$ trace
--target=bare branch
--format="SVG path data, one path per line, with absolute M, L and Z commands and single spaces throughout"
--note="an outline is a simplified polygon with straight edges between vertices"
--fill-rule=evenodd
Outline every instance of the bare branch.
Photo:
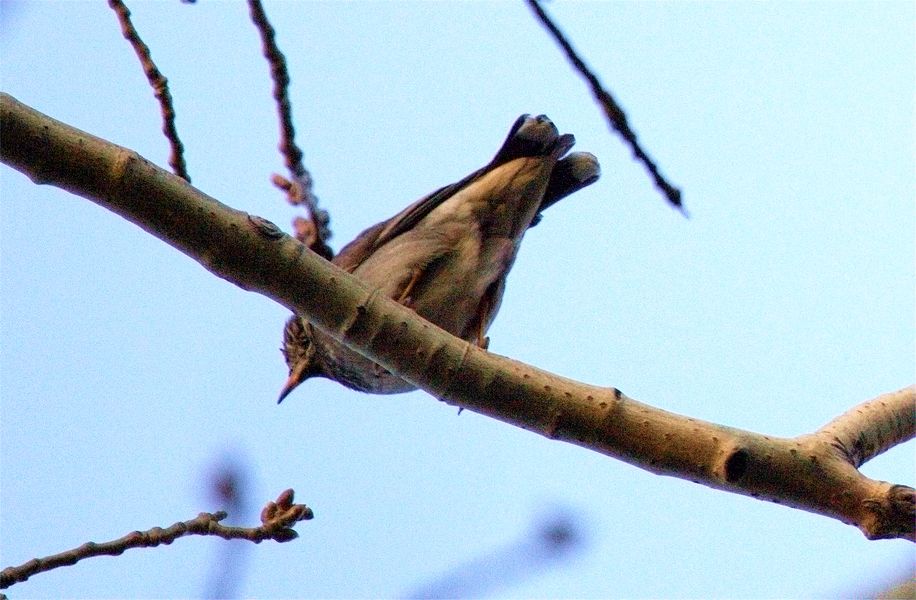
M 262 526 L 249 528 L 224 526 L 220 522 L 228 516 L 224 511 L 213 513 L 202 512 L 196 518 L 182 522 L 178 522 L 167 528 L 155 527 L 143 532 L 135 531 L 115 540 L 102 543 L 88 542 L 76 548 L 47 557 L 33 559 L 17 567 L 6 567 L 0 574 L 0 588 L 4 589 L 25 581 L 35 574 L 74 564 L 84 559 L 99 556 L 118 556 L 128 549 L 154 547 L 164 544 L 168 545 L 178 538 L 190 535 L 215 536 L 225 539 L 243 539 L 257 543 L 269 539 L 283 543 L 297 538 L 298 534 L 291 527 L 300 521 L 313 519 L 314 515 L 310 508 L 302 504 L 293 504 L 294 493 L 291 488 L 281 493 L 276 500 L 267 503 L 261 513 Z
M 280 121 L 280 149 L 286 160 L 286 165 L 291 174 L 292 181 L 288 181 L 278 175 L 274 176 L 274 184 L 287 192 L 288 200 L 292 205 L 304 205 L 312 225 L 308 232 L 308 237 L 298 237 L 304 231 L 297 226 L 297 238 L 318 254 L 330 259 L 333 254 L 327 243 L 331 236 L 328 213 L 319 207 L 318 200 L 313 191 L 313 179 L 303 163 L 303 152 L 295 142 L 295 133 L 288 91 L 290 80 L 285 58 L 276 43 L 275 32 L 268 19 L 260 0 L 249 0 L 250 16 L 260 35 L 262 43 L 262 51 L 271 68 L 271 76 L 274 82 L 273 96 L 277 104 Z
M 686 215 L 687 213 L 682 203 L 682 195 L 680 190 L 669 183 L 660 172 L 656 164 L 641 147 L 635 133 L 630 127 L 625 113 L 613 97 L 601 84 L 597 77 L 584 62 L 561 31 L 541 7 L 538 0 L 525 0 L 542 24 L 553 36 L 577 71 L 588 81 L 594 96 L 604 111 L 611 126 L 629 145 L 634 155 L 648 170 L 656 186 L 665 196 L 669 203 Z
M 450 335 L 316 255 L 264 219 L 224 206 L 132 152 L 42 115 L 5 94 L 0 94 L 0 159 L 40 183 L 50 183 L 84 197 L 128 219 L 188 255 L 223 279 L 271 298 L 309 320 L 327 334 L 445 402 L 486 415 L 548 437 L 582 446 L 654 472 L 832 517 L 860 528 L 868 538 L 899 537 L 916 541 L 913 488 L 867 479 L 854 464 L 876 453 L 872 448 L 854 460 L 838 450 L 833 438 L 850 439 L 872 435 L 866 429 L 881 431 L 881 439 L 867 447 L 885 449 L 912 438 L 914 413 L 898 407 L 916 402 L 916 386 L 892 394 L 893 402 L 878 399 L 874 405 L 888 404 L 890 417 L 881 417 L 882 424 L 863 425 L 860 433 L 848 430 L 857 421 L 846 419 L 835 420 L 848 429 L 841 435 L 812 434 L 793 438 L 776 438 L 670 413 L 633 400 L 618 390 L 579 383 L 486 351 Z M 897 420 L 902 424 L 890 427 L 885 423 Z
M 464 598 L 484 597 L 491 595 L 497 588 L 516 584 L 542 574 L 551 567 L 560 567 L 577 551 L 582 550 L 589 542 L 586 529 L 574 516 L 563 511 L 558 511 L 534 524 L 516 540 L 488 551 L 467 562 L 453 567 L 404 596 L 411 599 Z
M 115 12 L 121 25 L 123 36 L 129 41 L 140 61 L 149 82 L 160 105 L 163 119 L 163 132 L 170 144 L 171 152 L 169 163 L 175 174 L 190 183 L 191 180 L 187 170 L 183 154 L 184 148 L 179 138 L 175 122 L 176 115 L 168 86 L 168 81 L 161 73 L 153 61 L 148 47 L 139 36 L 130 19 L 130 12 L 121 0 L 109 0 L 109 5 Z
M 289 101 L 288 90 L 290 80 L 286 64 L 285 57 L 277 45 L 275 39 L 275 32 L 268 19 L 260 0 L 249 0 L 250 16 L 261 37 L 263 54 L 271 67 L 271 75 L 274 82 L 273 96 L 278 106 L 281 129 L 280 149 L 286 159 L 286 165 L 292 175 L 311 181 L 302 161 L 303 153 L 294 140 L 295 132 L 292 120 L 292 109 Z
M 858 467 L 897 444 L 902 440 L 913 439 L 916 425 L 914 415 L 915 407 L 911 390 L 905 389 L 897 392 L 885 394 L 856 406 L 827 424 L 814 434 L 821 437 L 827 442 L 833 445 L 852 466 Z

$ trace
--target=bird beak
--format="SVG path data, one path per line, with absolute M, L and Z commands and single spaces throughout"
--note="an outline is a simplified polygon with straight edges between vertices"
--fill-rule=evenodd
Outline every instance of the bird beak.
M 311 365 L 311 360 L 301 360 L 290 373 L 289 377 L 281 390 L 277 403 L 279 404 L 299 385 L 306 379 L 309 377 L 308 371 Z

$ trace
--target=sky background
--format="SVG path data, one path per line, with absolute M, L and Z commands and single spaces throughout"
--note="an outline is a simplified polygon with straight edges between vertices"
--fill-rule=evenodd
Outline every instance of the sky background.
M 684 194 L 690 220 L 669 208 L 608 126 L 585 86 L 522 2 L 265 3 L 291 70 L 295 124 L 318 195 L 332 215 L 334 249 L 419 197 L 487 163 L 519 113 L 544 113 L 602 161 L 603 179 L 552 208 L 525 239 L 491 336 L 491 350 L 591 384 L 617 386 L 633 398 L 678 413 L 778 436 L 808 433 L 858 403 L 914 382 L 914 3 L 549 3 L 548 9 L 624 108 L 645 147 Z M 248 508 L 236 522 L 256 525 L 259 508 L 288 486 L 317 513 L 293 543 L 255 545 L 194 538 L 42 574 L 11 589 L 11 597 L 200 597 L 229 547 L 244 578 L 236 592 L 247 597 L 402 597 L 421 592 L 497 597 L 666 598 L 853 597 L 882 588 L 913 567 L 914 545 L 901 541 L 867 542 L 858 530 L 833 520 L 660 476 L 435 401 L 425 393 L 382 397 L 360 395 L 326 380 L 310 380 L 278 407 L 274 401 L 287 373 L 278 349 L 287 309 L 214 277 L 193 261 L 105 209 L 0 167 L 2 454 L 0 553 L 4 566 L 218 509 L 209 481 L 222 464 L 234 464 L 244 475 Z M 268 181 L 272 172 L 284 173 L 267 65 L 243 3 L 206 1 L 188 7 L 177 2 L 130 2 L 136 25 L 170 83 L 193 185 L 223 202 L 288 227 L 296 213 Z M 168 164 L 157 104 L 106 2 L 4 2 L 1 23 L 2 89 L 43 113 Z M 865 465 L 869 477 L 914 485 L 913 442 Z M 536 547 L 537 531 L 558 520 L 572 528 L 577 542 L 553 557 Z M 474 587 L 438 588 L 460 572 L 475 573 Z

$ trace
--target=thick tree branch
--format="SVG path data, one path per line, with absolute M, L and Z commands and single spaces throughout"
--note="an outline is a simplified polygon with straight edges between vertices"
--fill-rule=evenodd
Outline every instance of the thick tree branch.
M 908 389 L 883 395 L 873 400 L 860 404 L 828 423 L 815 434 L 834 447 L 853 466 L 858 467 L 897 444 L 899 440 L 913 438 L 915 425 L 913 395 L 907 393 Z
M 916 498 L 911 487 L 870 480 L 855 467 L 880 451 L 913 438 L 915 386 L 868 402 L 814 433 L 796 438 L 775 438 L 677 415 L 637 402 L 617 390 L 576 382 L 482 350 L 451 336 L 322 259 L 265 220 L 225 206 L 132 152 L 44 116 L 4 94 L 0 96 L 1 160 L 39 183 L 50 183 L 107 207 L 195 259 L 215 274 L 239 286 L 267 296 L 302 315 L 334 337 L 444 401 L 556 439 L 580 445 L 654 472 L 825 515 L 859 527 L 870 538 L 901 537 L 916 541 L 913 511 Z M 854 448 L 861 437 L 860 451 L 841 451 L 837 448 Z

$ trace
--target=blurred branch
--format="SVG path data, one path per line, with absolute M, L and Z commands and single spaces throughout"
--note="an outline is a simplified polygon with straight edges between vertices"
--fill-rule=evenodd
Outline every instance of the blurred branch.
M 250 497 L 248 469 L 239 457 L 226 453 L 211 466 L 211 471 L 203 485 L 217 506 L 234 516 L 234 521 L 242 522 L 249 511 Z M 247 558 L 251 548 L 248 544 L 220 544 L 217 550 L 218 554 L 204 589 L 204 598 L 223 599 L 241 597 L 239 591 L 246 576 Z
M 113 541 L 101 543 L 88 542 L 76 548 L 51 556 L 33 559 L 17 567 L 9 567 L 0 572 L 0 588 L 7 588 L 17 583 L 25 581 L 35 574 L 74 564 L 86 558 L 108 555 L 117 556 L 129 549 L 151 547 L 170 544 L 178 538 L 190 535 L 215 536 L 228 540 L 243 539 L 257 543 L 269 539 L 282 543 L 295 539 L 299 535 L 291 527 L 300 521 L 313 519 L 312 509 L 302 504 L 292 504 L 294 493 L 291 488 L 280 494 L 276 501 L 268 502 L 261 514 L 262 526 L 250 528 L 224 526 L 220 522 L 228 516 L 226 512 L 200 513 L 197 518 L 175 524 L 167 528 L 154 527 L 144 532 L 135 531 Z
M 169 91 L 167 78 L 163 76 L 153 61 L 148 47 L 139 36 L 130 19 L 130 12 L 121 0 L 109 0 L 109 5 L 115 12 L 121 26 L 123 36 L 129 41 L 140 61 L 149 82 L 160 105 L 163 119 L 163 132 L 170 144 L 171 152 L 169 163 L 175 174 L 190 183 L 191 179 L 188 173 L 183 155 L 183 145 L 179 138 L 175 122 L 176 114 L 174 110 L 172 98 Z
M 669 203 L 686 215 L 686 210 L 682 204 L 682 195 L 680 190 L 669 183 L 660 172 L 656 164 L 641 147 L 635 133 L 630 127 L 625 113 L 610 93 L 601 84 L 597 77 L 584 62 L 561 31 L 541 7 L 539 0 L 526 0 L 531 9 L 542 24 L 551 34 L 564 51 L 568 59 L 579 73 L 587 80 L 597 101 L 604 111 L 611 126 L 629 145 L 634 155 L 648 170 L 656 186 L 665 196 Z
M 486 596 L 499 588 L 520 583 L 549 569 L 560 567 L 587 544 L 587 532 L 578 518 L 564 511 L 556 511 L 537 522 L 517 540 L 476 557 L 445 572 L 408 594 L 406 598 L 477 598 Z
M 911 600 L 916 597 L 916 578 L 910 577 L 883 591 L 876 596 L 877 600 Z
M 284 156 L 293 181 L 288 180 L 278 175 L 274 175 L 273 180 L 276 186 L 287 192 L 287 199 L 291 205 L 304 205 L 309 216 L 310 226 L 295 221 L 296 237 L 312 250 L 328 259 L 332 257 L 333 253 L 327 243 L 331 236 L 328 213 L 319 207 L 318 200 L 313 191 L 313 179 L 303 163 L 303 152 L 295 142 L 295 132 L 292 116 L 292 109 L 288 93 L 290 79 L 285 58 L 276 43 L 275 32 L 268 19 L 260 0 L 249 0 L 250 16 L 260 35 L 262 43 L 262 51 L 270 66 L 271 74 L 274 83 L 273 96 L 277 104 L 280 123 L 280 149 Z
M 0 160 L 40 183 L 51 184 L 88 199 L 129 220 L 201 263 L 206 269 L 240 287 L 267 296 L 308 319 L 327 334 L 445 402 L 486 415 L 548 437 L 582 446 L 654 472 L 824 515 L 858 526 L 869 539 L 900 537 L 916 542 L 916 525 L 913 518 L 916 497 L 912 488 L 869 479 L 856 469 L 865 459 L 914 437 L 916 385 L 868 401 L 814 433 L 793 438 L 776 438 L 677 415 L 633 400 L 617 389 L 583 384 L 486 351 L 450 335 L 318 256 L 265 220 L 225 206 L 132 152 L 45 116 L 5 94 L 0 94 Z

